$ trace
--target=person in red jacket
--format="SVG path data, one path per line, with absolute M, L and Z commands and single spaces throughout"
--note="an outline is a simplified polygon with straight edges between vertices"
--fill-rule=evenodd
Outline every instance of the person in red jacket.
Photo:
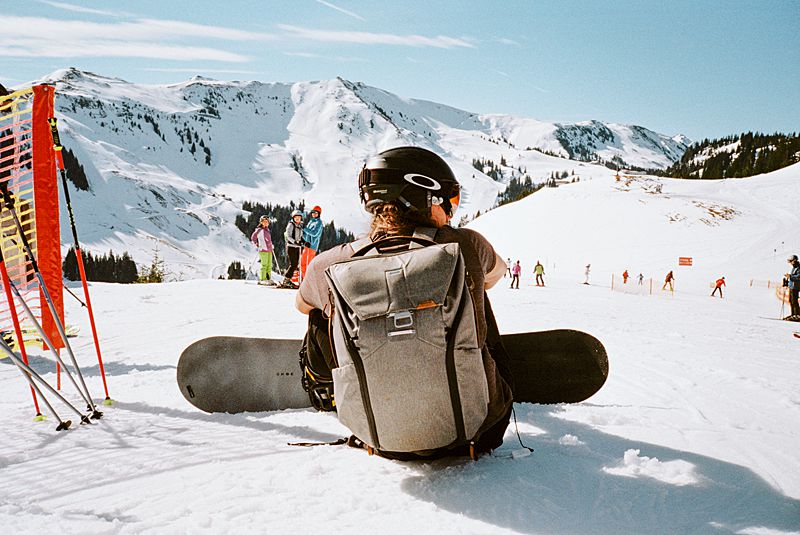
M 722 277 L 716 280 L 714 291 L 713 289 L 711 296 L 713 297 L 716 293 L 718 290 L 721 298 L 723 297 L 722 288 L 722 286 L 725 286 L 725 279 L 726 278 Z
M 674 291 L 673 280 L 674 282 L 674 276 L 673 271 L 669 271 L 665 279 L 665 283 L 662 287 L 662 291 L 666 289 L 668 285 L 670 290 L 670 292 Z
M 622 275 L 623 277 L 623 283 L 626 284 L 629 277 L 629 274 L 627 270 L 625 270 Z

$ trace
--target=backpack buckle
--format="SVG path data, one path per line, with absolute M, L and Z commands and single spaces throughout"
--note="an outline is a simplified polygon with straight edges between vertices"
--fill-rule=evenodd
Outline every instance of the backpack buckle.
M 417 331 L 413 328 L 414 322 L 412 311 L 407 310 L 388 314 L 388 320 L 390 320 L 389 328 L 387 330 L 389 336 L 396 336 L 409 334 L 413 334 Z

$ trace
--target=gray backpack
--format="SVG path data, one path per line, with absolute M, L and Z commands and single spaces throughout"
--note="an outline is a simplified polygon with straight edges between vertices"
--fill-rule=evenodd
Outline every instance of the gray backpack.
M 464 261 L 457 243 L 438 244 L 432 241 L 435 229 L 417 230 L 413 237 L 392 237 L 372 243 L 357 251 L 351 259 L 331 265 L 326 271 L 334 308 L 331 338 L 339 366 L 332 371 L 338 419 L 369 447 L 382 453 L 405 452 L 426 455 L 438 450 L 472 445 L 487 415 L 489 396 L 481 349 L 477 343 L 476 324 Z M 399 252 L 379 254 L 376 248 L 410 242 L 410 248 Z

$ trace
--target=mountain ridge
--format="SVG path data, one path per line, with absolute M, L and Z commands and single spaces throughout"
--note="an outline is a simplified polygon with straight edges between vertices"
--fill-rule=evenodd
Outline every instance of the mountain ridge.
M 136 262 L 147 265 L 155 243 L 167 264 L 187 266 L 184 277 L 205 276 L 226 261 L 247 260 L 251 244 L 232 224 L 244 201 L 286 204 L 290 201 L 322 204 L 323 218 L 358 234 L 365 227 L 367 218 L 356 201 L 354 178 L 366 157 L 394 145 L 421 145 L 443 155 L 462 181 L 465 194 L 457 219 L 489 210 L 510 179 L 528 177 L 542 183 L 554 172 L 586 172 L 593 164 L 567 159 L 569 153 L 553 135 L 559 125 L 507 115 L 482 115 L 430 101 L 400 97 L 382 89 L 340 78 L 303 82 L 218 81 L 197 77 L 176 84 L 145 86 L 68 67 L 40 79 L 57 87 L 56 109 L 65 143 L 84 167 L 91 190 L 76 194 L 76 209 L 85 243 L 97 252 L 129 250 Z M 580 128 L 592 145 L 579 153 L 596 162 L 617 158 L 631 164 L 667 166 L 678 149 L 673 139 L 636 126 L 648 143 L 636 146 L 632 127 L 594 122 Z M 496 181 L 471 165 L 477 159 L 507 162 Z M 581 136 L 568 136 L 573 148 L 581 146 Z M 99 206 L 110 206 L 104 215 Z

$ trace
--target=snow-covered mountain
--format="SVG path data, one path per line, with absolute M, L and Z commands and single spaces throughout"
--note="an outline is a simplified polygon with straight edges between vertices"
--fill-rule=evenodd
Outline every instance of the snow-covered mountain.
M 233 260 L 249 261 L 251 251 L 246 239 L 232 223 L 245 201 L 279 204 L 302 201 L 323 206 L 323 219 L 359 233 L 367 219 L 357 202 L 354 178 L 366 157 L 385 148 L 405 144 L 423 145 L 444 156 L 461 179 L 465 194 L 457 217 L 467 217 L 491 207 L 510 178 L 530 176 L 534 182 L 542 182 L 553 173 L 567 172 L 583 180 L 607 169 L 568 158 L 613 160 L 638 167 L 666 167 L 679 158 L 688 141 L 680 137 L 670 138 L 641 127 L 601 123 L 557 124 L 504 115 L 481 115 L 427 101 L 403 98 L 380 89 L 341 79 L 292 83 L 222 82 L 196 77 L 184 83 L 164 86 L 138 85 L 73 69 L 64 69 L 41 80 L 57 85 L 57 108 L 65 146 L 71 149 L 85 168 L 91 190 L 73 195 L 84 248 L 98 252 L 127 250 L 140 265 L 149 263 L 156 249 L 179 279 L 207 276 Z M 497 181 L 472 166 L 478 159 L 493 162 L 501 171 Z

